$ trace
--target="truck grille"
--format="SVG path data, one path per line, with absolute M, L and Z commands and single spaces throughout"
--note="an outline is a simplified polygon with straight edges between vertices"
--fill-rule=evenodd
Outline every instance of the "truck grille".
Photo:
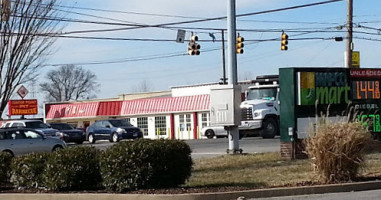
M 252 108 L 241 108 L 241 119 L 242 121 L 253 120 Z

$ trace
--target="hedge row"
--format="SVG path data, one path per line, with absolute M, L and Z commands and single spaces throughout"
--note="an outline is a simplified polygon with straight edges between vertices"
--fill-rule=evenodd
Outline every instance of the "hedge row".
M 184 142 L 172 140 L 140 140 L 137 142 L 123 142 L 113 146 L 106 150 L 101 156 L 100 168 L 103 179 L 103 186 L 107 189 L 113 191 L 122 192 L 144 188 L 156 188 L 175 187 L 184 183 L 190 177 L 192 165 L 191 152 L 190 147 Z
M 147 188 L 158 188 L 175 187 L 184 183 L 190 177 L 192 166 L 191 151 L 189 146 L 184 141 L 164 140 L 138 140 L 132 141 L 120 142 L 102 152 L 90 146 L 79 146 L 68 148 L 52 153 L 36 153 L 20 156 L 12 159 L 8 154 L 0 153 L 0 183 L 10 181 L 15 187 L 32 188 L 43 188 L 53 191 L 104 189 L 116 192 L 124 192 Z

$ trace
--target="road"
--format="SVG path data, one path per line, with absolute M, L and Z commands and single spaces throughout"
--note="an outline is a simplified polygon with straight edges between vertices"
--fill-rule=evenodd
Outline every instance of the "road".
M 185 141 L 190 145 L 192 151 L 192 158 L 196 159 L 201 158 L 214 157 L 227 154 L 227 150 L 229 147 L 229 142 L 227 138 L 222 138 L 218 139 L 196 140 Z M 243 153 L 252 153 L 273 152 L 280 152 L 280 141 L 279 137 L 272 139 L 263 139 L 260 137 L 247 137 L 239 140 L 239 148 L 243 150 Z
M 225 155 L 229 146 L 228 138 L 220 138 L 218 139 L 192 140 L 186 140 L 185 142 L 191 147 L 192 151 L 192 159 L 205 158 L 216 157 L 221 155 Z M 243 153 L 252 153 L 273 152 L 279 152 L 280 148 L 280 141 L 279 137 L 272 139 L 263 139 L 260 137 L 247 137 L 239 140 L 239 148 L 243 150 Z M 90 145 L 94 146 L 99 149 L 103 150 L 110 146 L 114 144 L 109 142 L 110 141 L 98 141 L 94 144 L 90 144 L 85 141 L 84 145 Z M 73 146 L 73 144 L 69 144 L 69 146 Z
M 372 190 L 368 191 L 352 192 L 336 193 L 318 194 L 310 195 L 290 196 L 286 197 L 282 197 L 262 198 L 255 198 L 255 200 L 307 200 L 343 200 L 341 199 L 350 200 L 377 200 L 381 198 L 381 190 Z M 246 200 L 254 200 L 250 198 Z

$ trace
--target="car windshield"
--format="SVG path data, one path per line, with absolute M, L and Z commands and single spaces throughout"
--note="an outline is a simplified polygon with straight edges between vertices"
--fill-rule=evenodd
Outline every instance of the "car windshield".
M 275 100 L 277 92 L 277 88 L 275 87 L 273 88 L 254 88 L 249 90 L 247 96 L 247 100 L 265 99 L 266 100 Z
M 74 129 L 71 125 L 67 124 L 51 124 L 51 127 L 55 129 L 62 130 L 70 130 Z
M 35 122 L 25 122 L 27 128 L 38 129 L 45 128 L 49 128 L 47 125 L 42 122 L 37 121 Z
M 133 126 L 126 120 L 110 120 L 110 123 L 115 127 L 124 127 Z

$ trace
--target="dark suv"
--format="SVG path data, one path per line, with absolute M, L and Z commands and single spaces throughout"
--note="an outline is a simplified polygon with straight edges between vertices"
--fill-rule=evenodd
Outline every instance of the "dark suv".
M 106 120 L 103 120 L 97 121 L 86 129 L 86 139 L 91 143 L 95 143 L 96 140 L 108 140 L 111 142 L 117 142 L 121 139 L 135 139 L 144 137 L 140 129 L 132 125 L 125 119 L 110 119 Z
M 82 144 L 83 143 L 85 139 L 85 135 L 84 131 L 77 129 L 76 129 L 69 124 L 65 123 L 50 123 L 50 126 L 53 128 L 58 130 L 62 132 L 63 136 L 63 140 L 67 143 L 72 142 L 74 142 L 78 144 Z

